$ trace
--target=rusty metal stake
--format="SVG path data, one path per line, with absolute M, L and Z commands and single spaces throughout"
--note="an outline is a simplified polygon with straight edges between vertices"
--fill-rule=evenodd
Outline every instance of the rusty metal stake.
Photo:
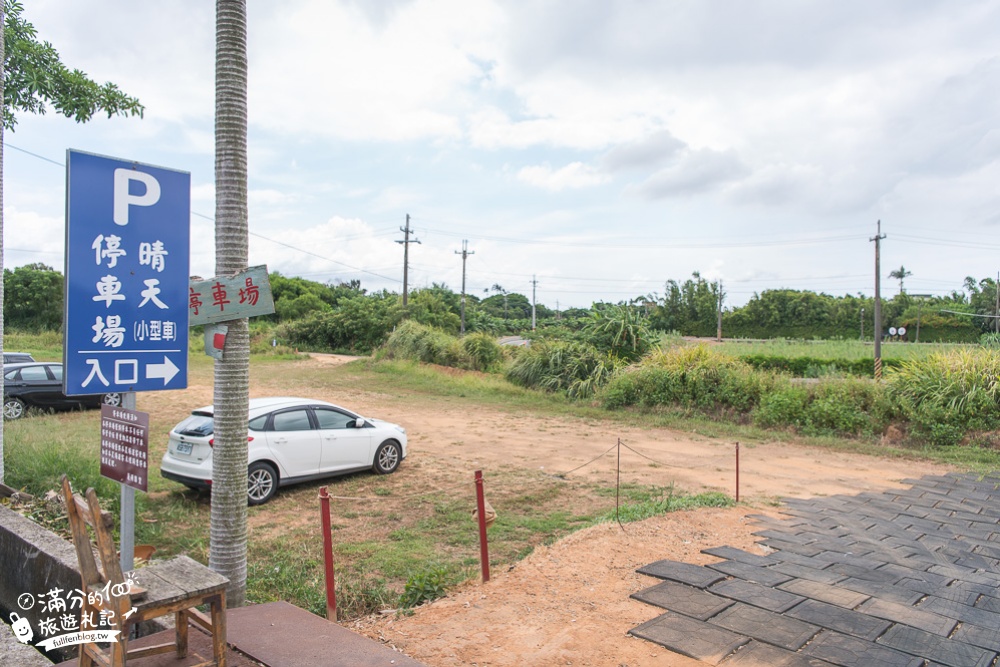
M 478 469 L 475 473 L 475 482 L 476 488 L 478 516 L 482 577 L 483 583 L 489 582 L 490 577 L 486 518 L 482 471 Z
M 735 501 L 739 503 L 740 494 L 739 473 L 739 458 L 740 446 L 738 441 L 735 448 L 736 458 L 736 490 Z
M 336 623 L 337 617 L 337 611 L 335 587 L 335 577 L 333 560 L 332 535 L 330 512 L 330 499 L 326 485 L 320 488 L 319 494 L 323 535 L 327 608 L 327 619 Z

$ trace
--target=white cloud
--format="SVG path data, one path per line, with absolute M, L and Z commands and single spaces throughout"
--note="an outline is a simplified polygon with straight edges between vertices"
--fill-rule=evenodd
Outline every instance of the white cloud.
M 720 152 L 707 149 L 688 151 L 678 162 L 655 173 L 632 190 L 643 197 L 653 199 L 680 196 L 688 196 L 714 190 L 745 175 L 748 170 L 733 151 Z
M 533 186 L 555 192 L 567 189 L 576 189 L 600 185 L 610 181 L 610 177 L 581 162 L 574 162 L 554 171 L 549 164 L 523 167 L 517 174 L 517 180 Z
M 251 123 L 291 135 L 308 126 L 315 134 L 349 140 L 403 141 L 428 137 L 460 137 L 461 129 L 458 114 L 467 101 L 462 91 L 485 75 L 475 56 L 492 51 L 487 46 L 503 17 L 489 0 L 418 0 L 408 3 L 397 3 L 374 23 L 355 6 L 319 0 L 305 0 L 290 8 L 284 5 L 269 7 L 266 38 L 251 43 L 250 97 L 254 112 Z
M 451 241 L 467 237 L 478 249 L 479 283 L 524 284 L 530 275 L 589 276 L 599 249 L 567 245 L 594 230 L 623 239 L 697 235 L 706 246 L 677 253 L 599 250 L 602 271 L 616 279 L 637 274 L 681 278 L 723 260 L 719 275 L 752 275 L 761 267 L 781 266 L 775 277 L 803 275 L 830 261 L 851 275 L 870 270 L 862 252 L 827 249 L 713 249 L 713 239 L 739 233 L 751 241 L 790 230 L 866 225 L 881 216 L 891 235 L 904 223 L 956 235 L 982 231 L 984 248 L 965 247 L 951 255 L 934 246 L 886 242 L 886 262 L 987 275 L 996 262 L 984 224 L 999 219 L 995 183 L 1000 165 L 1000 71 L 995 36 L 1000 29 L 1000 0 L 947 4 L 892 0 L 821 3 L 763 0 L 751 3 L 611 3 L 604 0 L 286 0 L 249 0 L 250 86 L 250 178 L 252 230 L 269 236 L 271 230 L 352 265 L 400 275 L 401 249 L 387 235 L 327 246 L 348 232 L 319 222 L 329 219 L 399 221 L 409 212 L 443 233 L 414 248 L 416 280 L 458 282 Z M 189 0 L 158 3 L 31 1 L 24 11 L 68 63 L 140 97 L 147 109 L 145 118 L 72 123 L 54 115 L 23 119 L 8 141 L 58 162 L 66 146 L 190 170 L 196 212 L 212 216 L 214 20 L 211 4 Z M 61 214 L 61 170 L 10 150 L 5 174 L 10 248 L 25 244 L 17 229 L 51 225 Z M 338 271 L 336 265 L 253 239 L 254 257 L 289 271 Z M 193 263 L 212 267 L 211 222 L 194 217 Z M 563 287 L 563 301 L 596 297 L 589 284 Z M 490 235 L 550 240 L 543 246 L 487 242 Z M 627 181 L 629 197 L 606 197 L 607 184 Z M 58 242 L 63 233 L 49 229 L 43 243 Z M 873 229 L 857 233 L 862 248 Z

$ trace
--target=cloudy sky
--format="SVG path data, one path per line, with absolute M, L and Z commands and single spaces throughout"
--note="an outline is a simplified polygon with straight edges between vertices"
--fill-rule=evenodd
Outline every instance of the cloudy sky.
M 366 289 L 402 289 L 402 225 L 408 213 L 420 245 L 410 245 L 410 284 L 461 286 L 461 240 L 469 242 L 468 291 L 480 294 L 495 284 L 529 295 L 534 274 L 540 303 L 563 308 L 662 292 L 666 279 L 684 280 L 694 271 L 723 282 L 731 306 L 764 289 L 784 287 L 840 294 L 872 293 L 874 225 L 883 221 L 883 290 L 898 290 L 888 271 L 906 265 L 908 292 L 942 294 L 961 289 L 964 276 L 994 276 L 1000 267 L 1000 1 L 850 0 L 831 2 L 796 0 L 250 0 L 250 263 L 319 281 L 360 279 Z M 213 275 L 214 3 L 199 0 L 30 0 L 24 15 L 70 64 L 139 97 L 147 108 L 144 119 L 100 119 L 82 126 L 55 115 L 22 118 L 5 137 L 5 260 L 8 267 L 39 261 L 62 268 L 66 148 L 73 148 L 192 172 L 192 273 Z

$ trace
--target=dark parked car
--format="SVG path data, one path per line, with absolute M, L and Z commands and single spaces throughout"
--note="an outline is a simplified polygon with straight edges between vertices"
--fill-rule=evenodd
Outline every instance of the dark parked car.
M 68 397 L 62 392 L 63 368 L 62 363 L 48 362 L 35 362 L 4 365 L 4 394 L 3 413 L 4 419 L 11 420 L 22 418 L 29 406 L 45 409 L 68 409 L 97 408 L 103 404 L 120 405 L 122 398 L 121 393 L 111 393 L 75 396 Z
M 3 352 L 3 361 L 4 365 L 19 363 L 33 362 L 35 361 L 31 354 L 18 352 Z

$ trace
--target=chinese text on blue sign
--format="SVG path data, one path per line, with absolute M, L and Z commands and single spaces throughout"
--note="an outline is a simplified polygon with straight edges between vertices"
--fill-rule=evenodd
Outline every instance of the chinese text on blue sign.
M 69 395 L 185 388 L 187 384 L 189 251 L 190 245 L 190 174 L 71 150 L 67 155 L 66 290 L 64 332 L 64 392 Z

